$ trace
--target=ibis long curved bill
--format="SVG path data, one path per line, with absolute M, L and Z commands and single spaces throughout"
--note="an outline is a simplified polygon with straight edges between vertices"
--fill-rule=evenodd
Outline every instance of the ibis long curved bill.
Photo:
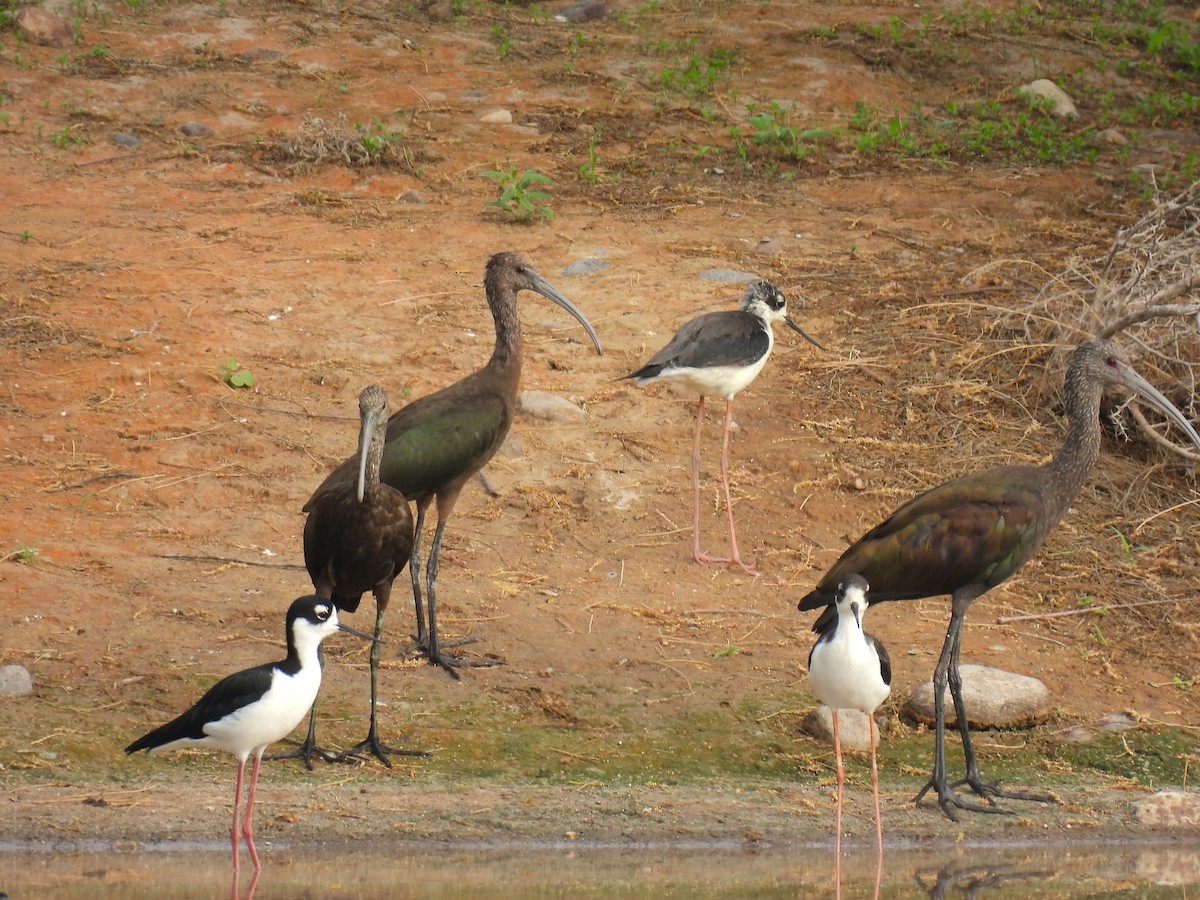
M 584 315 L 568 298 L 542 278 L 539 273 L 530 270 L 527 274 L 529 281 L 529 288 L 567 311 L 582 325 L 592 341 L 599 355 L 603 355 L 601 343 L 595 330 Z
M 1200 436 L 1190 422 L 1170 400 L 1123 361 L 1114 357 L 1108 360 L 1108 364 L 1115 369 L 1121 382 L 1137 395 L 1156 408 L 1183 431 L 1195 447 L 1200 451 Z

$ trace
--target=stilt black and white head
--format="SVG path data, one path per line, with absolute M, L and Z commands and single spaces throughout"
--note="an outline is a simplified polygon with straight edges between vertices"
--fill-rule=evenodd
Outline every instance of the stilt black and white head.
M 252 820 L 255 792 L 263 752 L 268 745 L 283 738 L 299 724 L 315 700 L 321 683 L 320 643 L 339 629 L 370 640 L 369 636 L 339 624 L 334 603 L 316 596 L 306 596 L 292 602 L 286 617 L 287 656 L 279 662 L 264 664 L 229 675 L 212 686 L 199 701 L 176 719 L 144 735 L 125 748 L 125 752 L 172 750 L 187 747 L 208 748 L 230 752 L 239 760 L 231 838 L 235 872 L 238 866 L 239 807 L 246 760 L 254 757 L 244 820 L 240 826 L 256 870 L 262 867 L 253 841 Z
M 757 281 L 747 287 L 739 310 L 706 313 L 685 323 L 666 346 L 653 355 L 645 365 L 625 377 L 641 387 L 661 382 L 671 383 L 699 394 L 693 453 L 693 557 L 696 562 L 714 562 L 740 566 L 745 572 L 754 573 L 753 567 L 742 562 L 737 544 L 728 479 L 728 446 L 733 397 L 753 381 L 763 369 L 774 345 L 773 323 L 782 321 L 815 346 L 821 347 L 788 316 L 785 295 L 769 281 Z M 726 400 L 721 469 L 731 547 L 731 557 L 713 557 L 701 550 L 699 532 L 700 489 L 699 482 L 699 440 L 706 396 L 719 396 Z
M 866 713 L 872 763 L 872 781 L 877 833 L 878 859 L 881 863 L 883 850 L 876 747 L 877 743 L 874 713 L 890 694 L 891 668 L 889 656 L 882 642 L 865 632 L 862 622 L 868 605 L 868 582 L 859 574 L 849 574 L 838 584 L 836 599 L 837 617 L 818 639 L 809 654 L 808 666 L 810 684 L 818 699 L 831 709 L 837 771 L 837 811 L 835 848 L 840 885 L 840 855 L 844 776 L 839 725 L 839 711 L 850 709 Z

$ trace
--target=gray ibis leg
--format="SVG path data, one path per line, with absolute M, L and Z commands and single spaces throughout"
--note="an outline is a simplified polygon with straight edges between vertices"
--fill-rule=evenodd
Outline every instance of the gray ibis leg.
M 428 632 L 429 636 L 427 654 L 430 663 L 440 666 L 457 680 L 459 676 L 455 669 L 465 667 L 491 667 L 501 665 L 498 660 L 490 660 L 468 661 L 442 651 L 443 646 L 448 647 L 474 642 L 474 638 L 462 639 L 450 644 L 440 645 L 438 637 L 436 613 L 436 582 L 438 571 L 440 550 L 446 520 L 440 517 L 435 533 L 427 565 L 426 594 L 428 609 Z
M 963 744 L 966 767 L 966 777 L 951 784 L 952 789 L 968 785 L 973 792 L 989 803 L 994 803 L 994 798 L 1000 798 L 1047 803 L 1058 802 L 1053 795 L 1008 790 L 1000 787 L 998 782 L 988 782 L 982 778 L 972 744 L 964 702 L 961 693 L 961 679 L 958 668 L 960 631 L 959 640 L 955 644 L 949 676 L 949 684 L 958 722 L 958 726 Z
M 428 632 L 426 627 L 420 580 L 421 564 L 420 547 L 425 515 L 432 497 L 417 501 L 417 517 L 415 526 L 414 537 L 409 563 L 410 575 L 412 583 L 417 627 L 417 633 L 414 638 L 414 643 L 404 650 L 405 654 L 419 647 L 428 647 Z
M 1006 812 L 993 806 L 984 806 L 966 801 L 958 797 L 953 788 L 947 783 L 945 753 L 945 722 L 944 701 L 952 660 L 956 680 L 957 676 L 957 651 L 966 607 L 970 601 L 961 603 L 956 596 L 952 605 L 952 614 L 946 637 L 933 676 L 935 724 L 935 760 L 931 778 L 914 799 L 918 803 L 931 788 L 937 792 L 939 805 L 945 815 L 953 821 L 958 821 L 954 808 L 979 812 Z M 965 721 L 965 717 L 960 712 L 960 721 Z
M 370 724 L 367 738 L 355 746 L 339 754 L 336 759 L 340 761 L 360 760 L 365 752 L 369 751 L 388 768 L 392 767 L 388 755 L 429 756 L 426 751 L 409 750 L 389 747 L 382 744 L 378 735 L 377 701 L 378 683 L 378 670 L 380 659 L 380 639 L 382 632 L 382 623 L 387 604 L 387 595 L 389 591 L 384 590 L 382 598 L 377 592 L 377 612 L 375 624 L 374 639 L 370 653 L 370 671 L 371 705 Z
M 418 650 L 428 655 L 430 646 L 430 632 L 426 624 L 425 607 L 422 600 L 422 590 L 420 581 L 421 561 L 419 550 L 425 515 L 433 496 L 417 502 L 417 516 L 414 535 L 413 547 L 410 555 L 409 566 L 413 589 L 417 634 L 413 637 L 413 641 L 401 651 L 401 656 Z M 442 645 L 448 648 L 475 642 L 476 638 L 465 638 Z M 433 565 L 434 553 L 431 553 L 430 564 Z M 438 535 L 441 527 L 439 523 Z

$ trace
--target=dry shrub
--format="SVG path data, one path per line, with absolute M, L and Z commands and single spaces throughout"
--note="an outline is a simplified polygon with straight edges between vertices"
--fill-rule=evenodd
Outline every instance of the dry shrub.
M 1196 296 L 1200 281 L 1200 185 L 1199 181 L 1173 198 L 1157 195 L 1150 209 L 1131 226 L 1119 229 L 1108 252 L 1100 258 L 1076 261 L 1047 281 L 1030 303 L 1002 312 L 1003 328 L 1019 340 L 1043 367 L 1047 377 L 1034 380 L 1023 389 L 1023 399 L 1032 406 L 1041 405 L 1045 393 L 1059 394 L 1066 359 L 1078 343 L 1093 337 L 1112 338 L 1139 372 L 1161 388 L 1191 421 L 1200 420 L 1200 401 L 1195 394 L 1200 368 L 1200 299 Z M 1130 404 L 1112 411 L 1112 425 L 1127 433 L 1137 432 L 1181 456 L 1196 460 L 1200 457 L 1163 436 L 1168 430 L 1160 420 L 1147 421 L 1140 407 Z M 974 271 L 969 279 L 975 281 L 994 275 L 996 263 Z M 1026 269 L 1020 275 L 1027 279 L 1031 273 Z

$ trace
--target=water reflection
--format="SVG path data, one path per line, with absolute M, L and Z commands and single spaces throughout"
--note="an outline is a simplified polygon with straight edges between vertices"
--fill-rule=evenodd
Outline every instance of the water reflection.
M 711 898 L 834 897 L 836 887 L 832 847 L 746 849 L 738 846 L 693 844 L 613 848 L 562 844 L 468 847 L 377 841 L 338 845 L 259 844 L 264 866 L 260 880 L 244 865 L 239 887 L 242 900 L 253 890 L 253 900 L 372 898 L 646 897 Z M 1179 896 L 1181 885 L 1200 889 L 1200 845 L 1185 843 L 960 844 L 931 846 L 917 842 L 887 845 L 879 895 L 890 898 L 1006 896 L 1075 897 L 1134 891 L 1140 896 L 1153 895 L 1152 885 L 1164 885 L 1161 896 Z M 230 896 L 235 886 L 227 843 L 195 845 L 164 844 L 156 847 L 98 846 L 51 852 L 0 846 L 0 889 L 11 898 L 209 898 Z M 844 848 L 841 894 L 845 897 L 873 897 L 876 889 L 876 847 Z

